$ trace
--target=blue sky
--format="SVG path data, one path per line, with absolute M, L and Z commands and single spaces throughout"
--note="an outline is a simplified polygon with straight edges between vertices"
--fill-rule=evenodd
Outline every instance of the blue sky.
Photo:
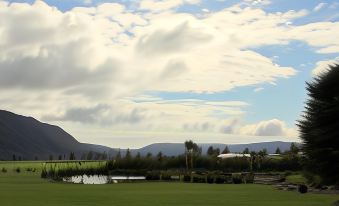
M 121 147 L 137 147 L 154 142 L 181 142 L 191 137 L 198 142 L 213 142 L 234 143 L 278 140 L 287 141 L 299 141 L 295 121 L 300 118 L 306 98 L 305 82 L 310 81 L 329 64 L 338 61 L 339 44 L 336 37 L 339 31 L 339 1 L 326 1 L 304 0 L 297 1 L 277 0 L 181 0 L 143 1 L 49 0 L 43 1 L 0 1 L 0 18 L 9 20 L 0 23 L 4 40 L 0 47 L 6 53 L 0 53 L 0 72 L 4 78 L 1 86 L 7 90 L 0 95 L 0 106 L 4 109 L 35 117 L 48 123 L 60 125 L 81 141 L 92 142 Z

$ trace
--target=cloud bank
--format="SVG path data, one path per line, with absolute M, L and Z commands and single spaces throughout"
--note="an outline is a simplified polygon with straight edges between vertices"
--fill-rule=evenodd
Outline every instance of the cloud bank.
M 266 136 L 289 135 L 288 129 L 282 121 L 275 119 L 248 126 L 241 122 L 246 113 L 246 102 L 238 101 L 219 102 L 197 101 L 183 101 L 171 102 L 152 96 L 156 101 L 138 101 L 129 97 L 140 97 L 149 92 L 164 92 L 211 93 L 224 92 L 240 87 L 273 84 L 282 78 L 290 78 L 298 72 L 292 67 L 275 64 L 270 58 L 256 52 L 256 48 L 271 45 L 286 45 L 295 40 L 302 41 L 312 47 L 317 53 L 328 54 L 339 52 L 339 40 L 334 34 L 339 32 L 339 22 L 319 22 L 297 25 L 290 24 L 296 19 L 304 17 L 309 13 L 305 10 L 269 13 L 252 4 L 268 5 L 270 1 L 248 1 L 215 12 L 189 13 L 176 11 L 183 5 L 200 4 L 198 0 L 165 0 L 161 1 L 145 0 L 131 9 L 119 3 L 106 3 L 91 7 L 76 7 L 69 11 L 62 11 L 41 1 L 37 1 L 33 4 L 0 2 L 0 89 L 2 93 L 0 103 L 4 108 L 41 117 L 49 121 L 74 122 L 83 124 L 116 125 L 118 129 L 130 129 L 170 131 L 211 131 L 219 133 L 243 133 L 251 135 Z M 259 86 L 256 91 L 263 90 Z

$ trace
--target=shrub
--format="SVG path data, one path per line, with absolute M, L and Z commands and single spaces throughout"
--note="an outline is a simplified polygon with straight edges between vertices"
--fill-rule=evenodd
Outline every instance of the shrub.
M 224 184 L 225 182 L 225 177 L 221 175 L 217 175 L 215 178 L 215 183 L 218 184 Z
M 41 178 L 47 178 L 47 172 L 44 168 L 41 173 Z
M 189 175 L 184 175 L 184 179 L 183 177 L 184 182 L 191 182 L 191 176 Z
M 3 167 L 1 171 L 4 173 L 8 172 L 7 171 L 7 169 Z
M 148 172 L 146 175 L 146 180 L 160 180 L 160 174 L 156 172 Z
M 332 205 L 333 206 L 339 206 L 339 200 L 335 201 Z
M 193 178 L 193 183 L 205 183 L 206 181 L 205 177 L 203 176 L 198 175 L 194 175 Z
M 306 185 L 302 184 L 298 186 L 298 191 L 303 194 L 306 193 L 307 193 L 308 189 L 308 187 Z
M 232 175 L 232 180 L 233 184 L 239 184 L 243 183 L 243 178 L 241 174 L 235 173 L 233 174 Z
M 210 175 L 208 175 L 206 181 L 208 182 L 206 183 L 213 184 L 214 182 L 214 176 Z
M 244 178 L 244 181 L 246 184 L 250 183 L 254 183 L 254 174 L 246 174 Z
M 18 173 L 22 172 L 21 171 L 20 167 L 18 167 L 14 170 Z

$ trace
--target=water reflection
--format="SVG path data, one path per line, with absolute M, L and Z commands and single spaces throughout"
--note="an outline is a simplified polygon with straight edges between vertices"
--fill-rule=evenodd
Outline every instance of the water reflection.
M 103 184 L 114 183 L 123 182 L 127 181 L 127 182 L 144 180 L 147 179 L 143 176 L 114 176 L 98 175 L 94 175 L 86 176 L 88 175 L 85 175 L 81 176 L 77 176 L 67 177 L 63 178 L 64 183 L 65 182 L 79 184 Z

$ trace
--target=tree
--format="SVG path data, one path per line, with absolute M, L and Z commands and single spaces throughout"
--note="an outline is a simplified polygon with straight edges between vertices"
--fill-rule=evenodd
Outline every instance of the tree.
M 195 152 L 199 152 L 200 149 L 199 149 L 198 145 L 191 140 L 187 140 L 189 141 L 185 141 L 184 146 L 185 144 L 186 163 L 186 167 L 188 170 L 188 164 L 189 160 L 187 159 L 190 159 L 190 164 L 192 169 L 193 167 L 193 156 Z
M 162 152 L 159 152 L 157 155 L 157 160 L 160 162 L 162 162 L 163 158 L 163 156 Z
M 222 153 L 222 154 L 226 154 L 230 153 L 230 151 L 227 145 L 226 145 Z
M 243 154 L 249 154 L 250 152 L 249 153 L 249 148 L 245 148 L 243 152 Z
M 277 147 L 275 153 L 276 154 L 281 154 L 281 151 L 279 147 Z
M 207 151 L 207 155 L 210 156 L 218 156 L 220 153 L 220 149 L 219 148 L 215 148 L 215 150 L 213 146 L 209 146 L 208 150 Z
M 116 160 L 117 158 L 118 160 L 121 159 L 122 155 L 121 157 L 121 152 L 120 147 L 116 156 Z
M 152 153 L 150 152 L 149 151 L 146 155 L 147 158 L 151 158 L 152 157 Z
M 49 156 L 49 160 L 52 161 L 53 159 L 53 155 L 51 153 Z
M 207 150 L 207 154 L 208 156 L 212 156 L 214 154 L 214 150 L 213 146 L 209 146 Z
M 339 78 L 339 64 L 329 66 L 327 71 L 322 73 L 313 79 L 313 81 L 307 83 L 306 89 L 309 97 L 306 102 L 305 110 L 303 113 L 301 120 L 298 121 L 297 125 L 300 131 L 300 137 L 302 140 L 302 150 L 306 160 L 306 166 L 308 170 L 321 177 L 324 183 L 335 184 L 339 185 L 339 166 L 338 162 L 339 156 Z
M 131 153 L 129 148 L 128 148 L 125 155 L 125 159 L 130 160 L 131 158 Z
M 13 154 L 12 159 L 14 161 L 16 161 L 16 156 L 17 155 Z
M 291 143 L 290 149 L 290 153 L 294 154 L 298 154 L 299 150 L 299 148 L 295 143 Z
M 93 158 L 93 152 L 91 151 L 89 152 L 88 153 L 86 159 L 88 160 L 92 160 Z
M 71 152 L 69 158 L 69 160 L 75 160 L 76 158 L 74 152 Z
M 140 159 L 141 157 L 141 155 L 139 151 L 136 156 L 136 159 Z

